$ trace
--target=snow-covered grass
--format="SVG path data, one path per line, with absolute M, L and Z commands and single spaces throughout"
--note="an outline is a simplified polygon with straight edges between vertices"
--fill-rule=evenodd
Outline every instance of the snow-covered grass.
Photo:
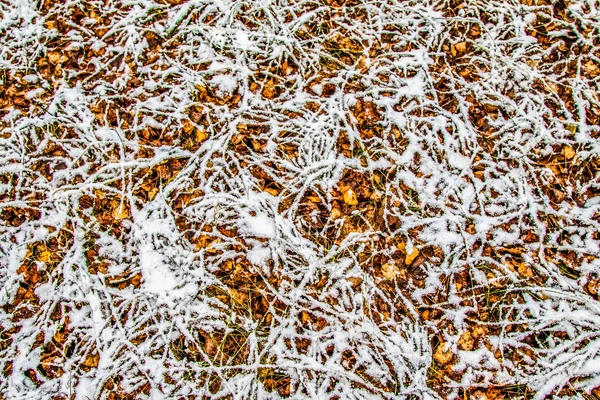
M 241 398 L 384 399 L 391 398 L 599 398 L 600 372 L 599 152 L 600 6 L 597 1 L 304 1 L 50 1 L 6 0 L 0 1 L 0 211 L 0 399 Z

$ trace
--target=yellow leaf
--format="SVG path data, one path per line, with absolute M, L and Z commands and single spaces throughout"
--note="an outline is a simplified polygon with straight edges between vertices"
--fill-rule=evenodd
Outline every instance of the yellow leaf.
M 465 331 L 460 337 L 457 344 L 458 346 L 461 350 L 470 351 L 474 348 L 474 340 L 470 332 L 469 331 Z
M 195 136 L 196 136 L 196 140 L 197 142 L 201 142 L 205 141 L 208 137 L 208 135 L 205 131 L 198 129 L 196 129 Z
M 99 364 L 99 358 L 100 360 L 99 354 L 95 353 L 97 354 L 88 354 L 85 359 L 83 363 L 83 365 L 90 368 L 94 368 L 98 366 Z
M 265 192 L 266 192 L 275 197 L 277 197 L 279 195 L 279 191 L 274 188 L 267 187 L 266 189 L 265 187 Z
M 192 120 L 186 119 L 182 121 L 182 128 L 185 133 L 189 133 L 194 130 L 194 127 L 191 121 Z
M 456 52 L 461 53 L 467 52 L 466 51 L 466 42 L 463 41 L 463 42 L 458 43 L 454 45 Z
M 576 153 L 573 148 L 567 145 L 567 146 L 564 147 L 562 153 L 565 158 L 571 160 L 569 159 L 573 159 L 575 157 Z
M 392 280 L 396 277 L 397 273 L 397 269 L 395 265 L 393 264 L 386 263 L 381 266 L 381 272 L 384 279 Z
M 598 68 L 595 62 L 591 60 L 584 64 L 585 68 L 589 70 L 590 71 L 594 71 L 598 69 Z
M 406 254 L 406 244 L 405 242 L 401 242 L 397 244 L 398 251 L 399 250 L 402 254 Z
M 412 264 L 412 263 L 420 253 L 418 249 L 417 248 L 413 248 L 412 252 L 406 254 L 405 263 L 408 265 Z
M 353 190 L 349 188 L 343 195 L 344 202 L 349 205 L 353 206 L 358 204 L 357 196 Z
M 61 54 L 58 52 L 49 52 L 47 55 L 48 61 L 52 64 L 57 64 L 59 61 L 61 57 Z
M 148 193 L 148 199 L 151 200 L 154 198 L 159 191 L 159 190 L 157 187 L 153 187 Z
M 517 266 L 517 267 L 519 274 L 525 277 L 532 277 L 534 276 L 532 268 L 525 263 L 519 263 Z
M 129 217 L 129 211 L 127 207 L 122 203 L 120 203 L 113 211 L 113 219 L 117 220 L 121 220 L 125 219 Z
M 342 215 L 341 209 L 337 207 L 333 207 L 330 213 L 330 218 L 333 220 L 335 220 L 341 217 Z
M 46 263 L 51 261 L 52 259 L 52 252 L 48 250 L 44 250 L 46 251 L 41 252 L 39 256 L 39 261 Z

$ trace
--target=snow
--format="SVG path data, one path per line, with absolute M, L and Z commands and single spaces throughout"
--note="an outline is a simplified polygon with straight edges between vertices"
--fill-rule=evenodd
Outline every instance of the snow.
M 254 216 L 248 215 L 244 220 L 244 225 L 243 232 L 250 236 L 255 236 L 270 239 L 275 237 L 277 230 L 273 219 L 266 215 L 258 215 Z
M 17 88 L 27 105 L 6 103 L 0 127 L 0 285 L 1 367 L 13 366 L 0 382 L 0 397 L 41 399 L 57 396 L 108 398 L 106 382 L 120 382 L 121 390 L 152 399 L 189 397 L 192 393 L 214 398 L 281 398 L 268 387 L 265 370 L 290 377 L 291 398 L 442 398 L 432 389 L 430 372 L 439 337 L 447 340 L 459 363 L 449 365 L 461 378 L 443 375 L 452 399 L 459 397 L 459 387 L 527 385 L 541 399 L 571 384 L 587 389 L 598 384 L 600 307 L 584 287 L 600 272 L 596 160 L 598 127 L 591 122 L 597 106 L 598 79 L 589 77 L 587 54 L 560 54 L 557 66 L 543 61 L 558 55 L 530 33 L 546 11 L 516 3 L 468 2 L 451 18 L 441 3 L 385 0 L 341 7 L 293 2 L 185 2 L 166 6 L 151 0 L 128 5 L 110 1 L 75 20 L 76 4 L 7 0 L 0 7 L 0 64 L 2 84 Z M 594 3 L 574 0 L 568 6 L 569 24 L 555 16 L 555 32 L 574 31 L 563 44 L 597 47 L 598 9 Z M 65 370 L 61 376 L 43 375 L 41 366 L 56 332 L 67 324 L 69 331 L 55 361 Z M 341 178 L 378 194 L 350 207 L 339 194 Z M 458 350 L 456 329 L 489 328 L 471 351 Z M 542 332 L 556 332 L 534 348 L 530 363 L 497 358 L 495 354 L 517 354 Z M 77 53 L 77 68 L 43 64 L 51 51 Z M 413 265 L 405 265 L 396 246 L 399 239 L 422 253 Z M 379 271 L 386 259 L 401 272 L 395 282 L 384 281 Z M 363 102 L 374 102 L 380 116 L 361 117 L 352 111 Z M 508 270 L 507 261 L 522 261 L 534 268 L 532 277 Z M 497 105 L 502 111 L 473 119 L 474 108 Z M 565 144 L 578 152 L 571 161 L 553 158 Z M 566 277 L 560 268 L 571 253 L 577 278 Z M 40 283 L 18 271 L 26 262 L 40 274 Z M 12 211 L 36 211 L 19 224 L 9 220 Z M 449 45 L 468 41 L 468 54 L 452 55 Z M 91 351 L 100 355 L 98 367 L 81 367 Z M 48 28 L 56 18 L 70 21 L 65 32 Z M 30 284 L 35 298 L 15 299 Z M 442 314 L 436 321 L 424 318 L 424 309 Z M 265 127 L 258 133 L 241 133 L 241 127 Z M 115 219 L 115 203 L 130 211 Z M 564 194 L 562 201 L 553 201 L 549 188 Z M 336 49 L 347 45 L 346 38 L 361 50 Z M 197 99 L 200 87 L 208 87 L 206 99 Z M 529 230 L 539 235 L 535 241 L 523 239 Z M 345 211 L 334 220 L 334 202 Z M 37 370 L 39 387 L 26 375 Z M 569 75 L 567 64 L 579 66 L 574 76 Z M 279 87 L 277 95 L 267 94 L 272 85 Z M 149 395 L 138 394 L 146 384 Z

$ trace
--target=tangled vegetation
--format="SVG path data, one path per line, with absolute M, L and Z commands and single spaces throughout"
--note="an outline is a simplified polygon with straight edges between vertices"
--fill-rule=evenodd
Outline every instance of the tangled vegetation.
M 600 399 L 600 156 L 600 3 L 596 0 L 77 0 L 0 0 L 0 399 L 401 399 L 542 399 L 546 397 Z

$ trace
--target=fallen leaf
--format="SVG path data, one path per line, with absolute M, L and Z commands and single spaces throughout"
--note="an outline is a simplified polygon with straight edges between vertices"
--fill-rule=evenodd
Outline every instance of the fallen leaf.
M 204 130 L 196 129 L 195 133 L 196 139 L 197 142 L 199 143 L 204 141 L 208 138 L 208 134 Z
M 521 275 L 527 278 L 535 276 L 531 267 L 525 263 L 520 263 L 518 264 L 517 265 L 517 269 L 520 275 Z
M 471 351 L 474 347 L 475 342 L 470 332 L 469 331 L 465 331 L 460 337 L 457 344 L 460 350 Z
M 314 322 L 310 316 L 305 310 L 301 311 L 301 323 L 304 325 Z
M 266 189 L 265 187 L 265 192 L 266 192 L 275 197 L 277 197 L 279 195 L 279 191 L 277 189 L 269 187 L 267 187 Z
M 86 357 L 83 363 L 83 365 L 90 368 L 94 368 L 98 366 L 100 357 L 98 353 L 89 353 Z
M 576 153 L 573 148 L 567 145 L 563 148 L 562 152 L 563 156 L 567 159 L 569 160 L 574 158 L 576 154 Z
M 412 264 L 415 259 L 416 259 L 420 252 L 419 251 L 417 248 L 413 248 L 413 250 L 409 253 L 407 252 L 405 259 L 405 264 L 408 265 Z
M 59 61 L 61 57 L 60 53 L 58 52 L 49 52 L 47 55 L 48 61 L 52 64 L 57 64 Z
M 406 254 L 406 244 L 405 242 L 401 242 L 397 244 L 397 248 L 402 254 Z
M 467 45 L 465 41 L 457 43 L 453 46 L 454 51 L 453 52 L 453 56 L 456 56 L 458 52 L 459 53 L 465 53 L 467 48 Z
M 127 207 L 122 203 L 120 203 L 113 211 L 113 219 L 117 220 L 117 221 L 125 219 L 129 217 L 129 211 Z
M 51 261 L 52 259 L 52 252 L 48 250 L 44 250 L 46 251 L 41 252 L 38 258 L 39 260 L 40 261 L 46 263 Z
M 262 94 L 265 98 L 270 99 L 274 99 L 277 94 L 277 92 L 275 86 L 270 82 L 268 82 L 265 86 L 262 92 Z
M 453 354 L 447 343 L 440 343 L 437 348 L 433 356 L 434 360 L 440 364 L 443 365 L 450 363 L 453 357 Z
M 586 288 L 589 293 L 593 295 L 597 295 L 599 291 L 600 285 L 600 280 L 598 279 L 593 279 L 593 278 L 589 280 L 586 285 Z
M 148 198 L 149 200 L 153 200 L 153 199 L 159 191 L 159 190 L 156 186 L 149 191 L 148 192 Z
M 359 277 L 348 277 L 347 280 L 351 284 L 353 289 L 356 290 L 359 288 L 363 281 L 363 279 Z
M 588 62 L 584 64 L 584 67 L 590 71 L 594 71 L 598 69 L 598 68 L 595 62 L 591 60 L 588 61 Z
M 381 266 L 381 272 L 384 279 L 392 280 L 395 279 L 396 275 L 397 275 L 398 271 L 397 267 L 394 264 L 386 263 Z
M 354 191 L 350 188 L 348 189 L 343 194 L 343 199 L 346 204 L 353 206 L 357 205 L 358 203 L 357 197 Z
M 331 210 L 330 214 L 330 218 L 333 220 L 339 219 L 342 215 L 341 209 L 337 207 L 333 207 Z
M 486 392 L 486 395 L 487 399 L 492 400 L 504 400 L 504 396 L 500 390 L 496 388 L 488 388 Z
M 194 129 L 194 127 L 191 120 L 187 119 L 186 119 L 182 121 L 182 128 L 185 133 L 189 133 L 193 131 Z

